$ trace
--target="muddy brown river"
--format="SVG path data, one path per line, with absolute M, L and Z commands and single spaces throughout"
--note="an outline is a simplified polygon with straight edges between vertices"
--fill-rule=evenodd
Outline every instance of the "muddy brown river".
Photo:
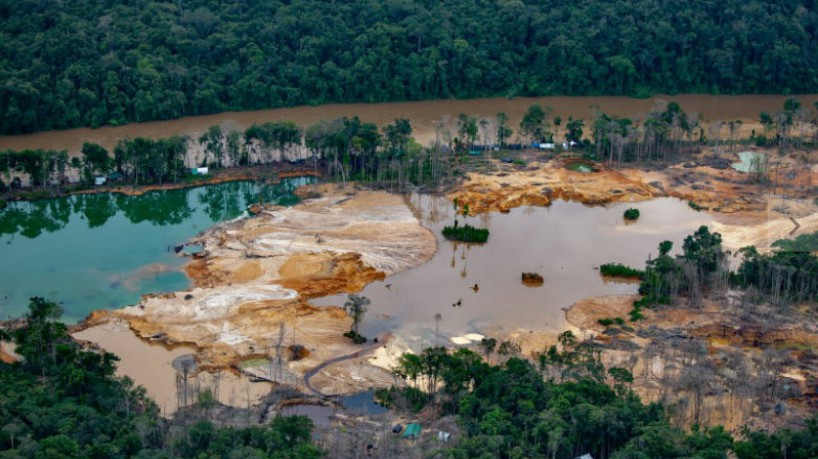
M 104 127 L 97 129 L 84 128 L 59 131 L 49 131 L 25 135 L 0 137 L 0 149 L 20 150 L 30 148 L 53 149 L 65 149 L 77 155 L 83 142 L 94 142 L 111 149 L 119 139 L 139 137 L 159 138 L 175 135 L 187 135 L 195 139 L 210 126 L 219 125 L 231 129 L 244 129 L 252 124 L 278 120 L 291 120 L 304 127 L 322 119 L 357 116 L 364 121 L 376 123 L 381 126 L 398 118 L 411 119 L 415 138 L 424 146 L 435 140 L 436 125 L 442 123 L 453 129 L 455 117 L 461 113 L 492 118 L 499 112 L 507 112 L 512 127 L 517 131 L 519 122 L 527 108 L 534 103 L 552 107 L 554 115 L 566 120 L 570 117 L 588 120 L 596 107 L 611 115 L 635 118 L 643 117 L 659 100 L 678 102 L 686 112 L 698 112 L 705 121 L 741 119 L 747 132 L 756 126 L 759 112 L 781 110 L 786 98 L 797 98 L 806 107 L 811 107 L 818 98 L 818 94 L 802 95 L 739 95 L 735 96 L 683 94 L 679 95 L 660 95 L 645 99 L 605 96 L 583 97 L 495 98 L 460 100 L 443 100 L 370 104 L 336 104 L 308 107 L 299 107 L 240 112 L 231 112 L 165 121 L 138 123 L 115 127 Z

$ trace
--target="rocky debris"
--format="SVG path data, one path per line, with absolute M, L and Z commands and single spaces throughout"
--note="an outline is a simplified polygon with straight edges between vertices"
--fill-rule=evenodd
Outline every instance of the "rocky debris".
M 521 276 L 522 283 L 527 286 L 534 287 L 538 287 L 544 284 L 544 280 L 543 276 L 537 273 L 529 272 L 524 272 Z

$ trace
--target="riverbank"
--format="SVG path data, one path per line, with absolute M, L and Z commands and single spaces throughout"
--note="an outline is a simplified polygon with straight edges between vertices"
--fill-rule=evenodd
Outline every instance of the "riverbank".
M 108 193 L 132 196 L 137 196 L 154 191 L 163 191 L 196 188 L 202 186 L 241 181 L 258 181 L 274 183 L 284 178 L 299 177 L 321 177 L 321 173 L 313 169 L 298 165 L 283 162 L 272 165 L 242 166 L 218 169 L 212 169 L 208 175 L 200 176 L 190 176 L 181 182 L 156 184 L 127 184 L 113 180 L 108 184 L 84 189 L 45 187 L 37 189 L 27 189 L 9 190 L 0 196 L 0 211 L 8 202 L 47 199 L 69 196 Z
M 733 138 L 749 138 L 752 132 L 761 133 L 765 129 L 758 120 L 760 111 L 772 113 L 782 109 L 785 100 L 792 98 L 800 100 L 804 106 L 812 106 L 818 95 L 722 95 L 688 94 L 664 95 L 659 94 L 649 98 L 639 99 L 624 96 L 546 97 L 527 98 L 523 97 L 420 101 L 411 102 L 334 104 L 239 112 L 229 112 L 170 120 L 101 127 L 97 129 L 83 128 L 0 137 L 0 149 L 22 150 L 27 149 L 67 150 L 70 157 L 79 156 L 83 142 L 97 143 L 111 152 L 120 139 L 142 137 L 155 139 L 181 135 L 196 139 L 211 126 L 218 125 L 225 129 L 242 131 L 253 124 L 284 120 L 292 121 L 305 130 L 315 122 L 342 117 L 358 117 L 364 122 L 371 122 L 381 127 L 399 118 L 409 119 L 413 129 L 413 136 L 423 147 L 457 130 L 457 116 L 462 113 L 494 120 L 499 111 L 508 114 L 508 124 L 516 129 L 529 106 L 536 104 L 551 108 L 554 116 L 584 120 L 586 126 L 591 126 L 595 109 L 619 118 L 642 119 L 659 101 L 679 103 L 686 113 L 696 112 L 702 125 L 711 130 L 707 124 L 719 120 L 724 121 L 717 131 L 723 140 L 730 136 L 727 121 L 741 120 Z M 708 138 L 716 138 L 717 134 L 708 132 Z

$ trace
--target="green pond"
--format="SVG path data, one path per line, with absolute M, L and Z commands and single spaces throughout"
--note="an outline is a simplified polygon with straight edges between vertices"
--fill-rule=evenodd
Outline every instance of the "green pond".
M 738 152 L 738 154 L 740 161 L 733 164 L 732 166 L 735 170 L 746 173 L 753 172 L 762 172 L 766 169 L 764 164 L 766 157 L 765 153 L 749 151 Z
M 103 193 L 26 202 L 14 202 L 0 212 L 0 319 L 21 316 L 27 309 L 28 299 L 33 296 L 41 296 L 60 302 L 64 310 L 64 321 L 71 322 L 80 320 L 93 310 L 116 308 L 136 303 L 142 294 L 181 290 L 188 287 L 189 281 L 181 270 L 188 260 L 176 254 L 174 248 L 216 223 L 242 216 L 249 204 L 258 201 L 260 192 L 265 203 L 291 205 L 298 201 L 294 189 L 313 180 L 306 177 L 286 179 L 278 184 L 266 185 L 249 182 L 234 182 L 188 189 L 150 192 L 139 196 Z

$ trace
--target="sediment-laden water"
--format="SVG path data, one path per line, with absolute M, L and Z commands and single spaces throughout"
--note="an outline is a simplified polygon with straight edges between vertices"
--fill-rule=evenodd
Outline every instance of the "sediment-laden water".
M 761 111 L 774 112 L 782 109 L 784 101 L 789 98 L 797 98 L 805 106 L 810 106 L 818 99 L 818 95 L 720 95 L 680 94 L 676 95 L 659 95 L 644 99 L 613 96 L 514 98 L 494 98 L 459 100 L 442 100 L 369 104 L 335 104 L 240 112 L 227 112 L 218 114 L 95 129 L 85 128 L 0 137 L 0 149 L 22 150 L 29 148 L 68 150 L 70 154 L 78 155 L 83 142 L 95 142 L 111 150 L 119 139 L 141 137 L 156 138 L 185 134 L 194 140 L 210 126 L 219 125 L 229 129 L 244 130 L 252 124 L 280 120 L 290 120 L 304 127 L 323 119 L 358 116 L 361 120 L 382 126 L 399 118 L 411 119 L 413 134 L 423 146 L 434 140 L 439 127 L 456 130 L 455 120 L 460 113 L 492 118 L 499 112 L 505 112 L 515 130 L 527 108 L 534 103 L 553 108 L 553 115 L 566 120 L 570 117 L 586 120 L 586 126 L 590 125 L 593 113 L 597 109 L 618 117 L 641 118 L 651 110 L 658 101 L 677 101 L 685 112 L 697 112 L 704 122 L 743 119 L 743 136 L 759 126 L 756 122 Z
M 641 268 L 649 256 L 656 256 L 659 243 L 664 240 L 671 240 L 678 250 L 684 238 L 712 220 L 709 215 L 693 211 L 685 202 L 669 198 L 637 203 L 591 207 L 575 202 L 555 201 L 551 207 L 524 207 L 513 209 L 508 214 L 488 213 L 466 219 L 459 217 L 460 222 L 491 229 L 488 242 L 482 245 L 457 243 L 443 239 L 441 229 L 453 222 L 453 207 L 445 198 L 415 195 L 411 201 L 423 223 L 437 235 L 439 247 L 433 259 L 424 265 L 371 284 L 360 293 L 372 300 L 362 328 L 369 335 L 388 330 L 412 343 L 414 351 L 433 344 L 450 344 L 449 338 L 500 327 L 506 330 L 561 331 L 566 326 L 563 309 L 583 298 L 606 294 L 635 293 L 639 284 L 603 279 L 596 268 L 603 263 L 616 262 Z M 543 275 L 545 282 L 541 287 L 531 287 L 521 284 L 522 272 L 534 272 Z M 310 301 L 321 305 L 342 305 L 347 296 L 338 295 Z M 634 223 L 625 222 L 622 212 L 629 207 L 640 209 L 641 217 Z M 441 315 L 439 324 L 434 320 L 436 313 Z M 435 338 L 436 326 L 440 336 Z

